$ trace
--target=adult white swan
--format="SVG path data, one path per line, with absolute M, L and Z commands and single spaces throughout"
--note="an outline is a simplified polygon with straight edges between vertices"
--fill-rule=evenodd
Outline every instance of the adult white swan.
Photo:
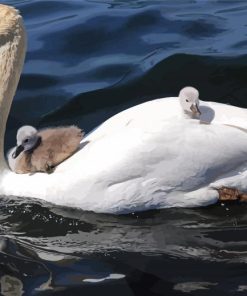
M 21 18 L 16 10 L 0 4 L 0 160 L 0 195 L 11 195 L 38 198 L 58 204 L 77 207 L 98 212 L 120 213 L 133 211 L 176 206 L 184 206 L 188 207 L 206 205 L 217 201 L 218 195 L 217 186 L 234 186 L 243 190 L 247 187 L 245 172 L 247 155 L 247 136 L 245 132 L 245 125 L 246 111 L 238 108 L 217 104 L 211 104 L 206 111 L 214 110 L 215 105 L 216 116 L 212 116 L 212 112 L 204 112 L 211 116 L 210 121 L 216 120 L 214 124 L 199 124 L 198 120 L 183 117 L 183 113 L 176 99 L 164 99 L 152 101 L 132 108 L 121 113 L 108 120 L 83 140 L 84 148 L 60 165 L 53 174 L 49 175 L 39 173 L 32 175 L 19 175 L 11 172 L 6 163 L 3 152 L 6 121 L 22 68 L 25 52 L 25 33 Z M 229 113 L 229 119 L 217 114 L 224 114 L 225 111 Z M 242 118 L 239 124 L 238 117 Z

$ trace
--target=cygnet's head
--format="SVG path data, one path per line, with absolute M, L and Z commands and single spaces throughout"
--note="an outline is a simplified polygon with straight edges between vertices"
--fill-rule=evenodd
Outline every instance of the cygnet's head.
M 13 158 L 15 158 L 23 151 L 28 151 L 33 149 L 38 145 L 39 145 L 41 139 L 39 135 L 38 137 L 37 131 L 34 127 L 30 126 L 22 126 L 17 132 L 17 137 L 16 135 L 17 143 L 17 147 L 13 154 L 12 153 Z
M 198 90 L 192 87 L 186 87 L 182 89 L 181 90 L 179 94 L 180 103 L 185 113 L 190 114 L 192 117 L 201 115 L 201 113 L 199 109 L 199 94 Z

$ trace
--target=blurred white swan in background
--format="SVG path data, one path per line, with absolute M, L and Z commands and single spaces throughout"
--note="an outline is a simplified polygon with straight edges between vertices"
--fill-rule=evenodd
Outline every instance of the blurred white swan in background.
M 124 213 L 134 211 L 177 206 L 191 207 L 207 205 L 217 201 L 219 195 L 216 188 L 220 186 L 234 186 L 241 190 L 247 190 L 246 164 L 247 154 L 247 135 L 245 131 L 247 119 L 246 110 L 221 104 L 200 102 L 201 118 L 197 119 L 199 114 L 198 107 L 193 103 L 199 103 L 198 94 L 195 89 L 188 89 L 180 94 L 179 98 L 168 98 L 151 101 L 134 107 L 115 115 L 82 140 L 83 148 L 57 167 L 56 171 L 50 175 L 39 173 L 31 175 L 17 175 L 9 169 L 4 158 L 4 138 L 6 123 L 13 97 L 15 93 L 22 68 L 25 54 L 26 37 L 21 18 L 16 10 L 8 6 L 0 5 L 0 163 L 0 195 L 38 198 L 61 205 L 76 207 L 97 212 L 116 213 Z M 184 94 L 190 94 L 188 99 Z M 185 106 L 189 106 L 188 111 Z

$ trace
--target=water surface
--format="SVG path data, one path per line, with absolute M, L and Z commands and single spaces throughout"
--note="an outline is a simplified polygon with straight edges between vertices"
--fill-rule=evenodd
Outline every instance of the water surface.
M 227 103 L 246 108 L 247 44 L 247 4 L 243 1 L 160 1 L 156 0 L 116 1 L 43 1 L 1 1 L 16 6 L 23 15 L 29 39 L 25 66 L 9 118 L 6 137 L 6 150 L 14 145 L 16 129 L 23 124 L 31 124 L 39 127 L 62 124 L 77 124 L 89 132 L 105 120 L 120 111 L 139 103 L 160 97 L 174 95 L 185 85 L 193 85 L 199 89 L 201 99 Z M 116 295 L 241 295 L 247 294 L 246 273 L 247 252 L 246 247 L 246 205 L 227 205 L 221 204 L 199 209 L 170 209 L 119 216 L 96 214 L 75 209 L 63 208 L 39 201 L 9 197 L 1 199 L 0 212 L 0 273 L 1 295 L 21 294 L 30 295 L 97 295 L 101 294 Z

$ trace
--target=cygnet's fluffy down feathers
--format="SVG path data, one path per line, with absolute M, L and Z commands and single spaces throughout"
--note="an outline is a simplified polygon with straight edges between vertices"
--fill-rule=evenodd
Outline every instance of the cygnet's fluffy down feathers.
M 35 149 L 28 151 L 24 151 L 14 160 L 14 164 L 10 165 L 11 169 L 20 174 L 34 172 L 49 172 L 49 170 L 57 165 L 69 157 L 77 150 L 82 139 L 84 134 L 81 129 L 75 126 L 68 126 L 70 127 L 49 128 L 38 131 L 37 134 L 41 139 L 40 143 Z M 8 158 L 12 157 L 11 152 Z

